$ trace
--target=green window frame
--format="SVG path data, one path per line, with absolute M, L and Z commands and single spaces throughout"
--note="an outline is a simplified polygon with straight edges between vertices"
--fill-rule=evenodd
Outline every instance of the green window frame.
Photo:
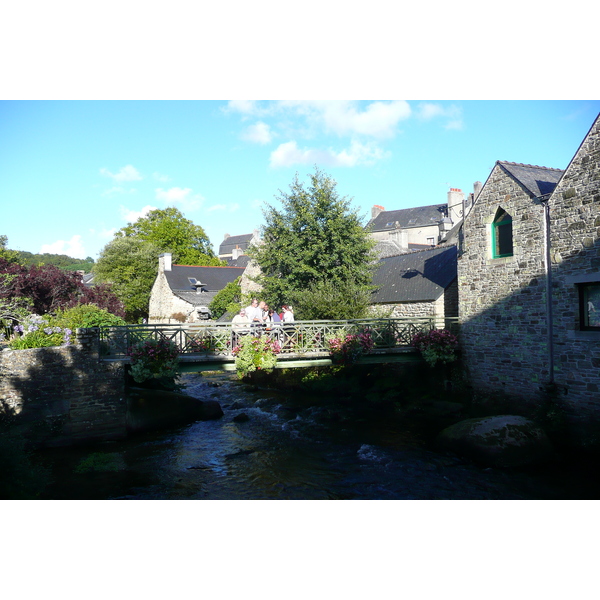
M 493 258 L 500 258 L 513 256 L 513 241 L 512 218 L 507 212 L 500 208 L 497 212 L 494 220 L 492 224 L 492 254 Z

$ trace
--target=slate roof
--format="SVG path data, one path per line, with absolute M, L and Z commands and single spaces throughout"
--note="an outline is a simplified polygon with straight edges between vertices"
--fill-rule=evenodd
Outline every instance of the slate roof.
M 372 282 L 379 288 L 372 294 L 372 303 L 421 302 L 437 300 L 457 276 L 457 248 L 453 245 L 399 255 L 382 259 L 377 263 Z
M 171 271 L 165 271 L 165 276 L 170 287 L 174 294 L 193 305 L 208 305 L 219 291 L 223 289 L 228 283 L 232 282 L 244 273 L 244 267 L 226 267 L 192 266 L 173 265 Z M 203 285 L 201 293 L 197 293 L 191 281 L 200 281 Z
M 367 227 L 371 227 L 372 231 L 383 231 L 395 229 L 397 227 L 404 229 L 407 228 L 429 226 L 437 224 L 443 217 L 447 216 L 447 203 L 427 206 L 389 211 L 383 211 L 368 222 Z
M 219 248 L 219 255 L 231 254 L 236 247 L 239 247 L 241 250 L 246 251 L 253 237 L 253 233 L 249 233 L 251 234 L 246 234 L 234 236 L 230 236 L 222 241 Z
M 244 268 L 248 265 L 250 261 L 250 257 L 247 255 L 241 255 L 235 260 L 230 258 L 222 259 L 227 262 L 227 266 L 232 267 L 240 267 Z
M 519 163 L 515 163 L 503 161 L 496 161 L 498 165 L 511 175 L 518 181 L 531 193 L 533 197 L 537 197 L 551 193 L 564 173 L 564 170 Z

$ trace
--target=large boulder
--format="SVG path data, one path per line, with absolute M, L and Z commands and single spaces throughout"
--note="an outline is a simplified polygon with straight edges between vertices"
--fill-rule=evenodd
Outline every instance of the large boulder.
M 134 432 L 156 430 L 176 425 L 189 423 L 199 420 L 211 420 L 221 418 L 224 413 L 219 403 L 214 400 L 201 400 L 185 394 L 176 392 L 150 389 L 132 388 L 127 395 L 127 432 Z
M 457 423 L 445 429 L 438 435 L 437 442 L 440 447 L 471 459 L 481 464 L 494 467 L 515 467 L 526 466 L 542 462 L 551 458 L 553 454 L 552 446 L 545 432 L 532 421 L 521 416 L 511 415 L 501 415 L 488 417 L 468 419 Z

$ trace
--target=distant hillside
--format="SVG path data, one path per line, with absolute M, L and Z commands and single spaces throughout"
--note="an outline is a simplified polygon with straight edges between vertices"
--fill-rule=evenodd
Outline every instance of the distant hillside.
M 31 265 L 51 264 L 63 270 L 82 270 L 89 274 L 94 265 L 94 259 L 90 257 L 83 259 L 74 258 L 66 255 L 45 253 L 43 254 L 35 254 L 25 251 L 18 251 L 18 260 L 24 264 Z

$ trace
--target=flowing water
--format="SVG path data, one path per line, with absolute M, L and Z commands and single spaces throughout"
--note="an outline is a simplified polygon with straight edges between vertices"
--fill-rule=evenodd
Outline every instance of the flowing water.
M 507 471 L 478 467 L 453 455 L 436 452 L 419 434 L 400 427 L 388 414 L 356 410 L 336 401 L 302 397 L 249 387 L 237 382 L 233 374 L 215 373 L 204 375 L 189 375 L 184 378 L 185 392 L 198 398 L 218 400 L 226 414 L 219 420 L 198 422 L 153 433 L 139 434 L 121 442 L 113 442 L 78 448 L 47 450 L 42 454 L 43 462 L 51 472 L 53 481 L 46 489 L 43 498 L 60 499 L 478 499 L 568 499 L 597 497 L 597 490 L 586 487 L 584 475 L 563 465 L 553 465 L 533 471 Z

